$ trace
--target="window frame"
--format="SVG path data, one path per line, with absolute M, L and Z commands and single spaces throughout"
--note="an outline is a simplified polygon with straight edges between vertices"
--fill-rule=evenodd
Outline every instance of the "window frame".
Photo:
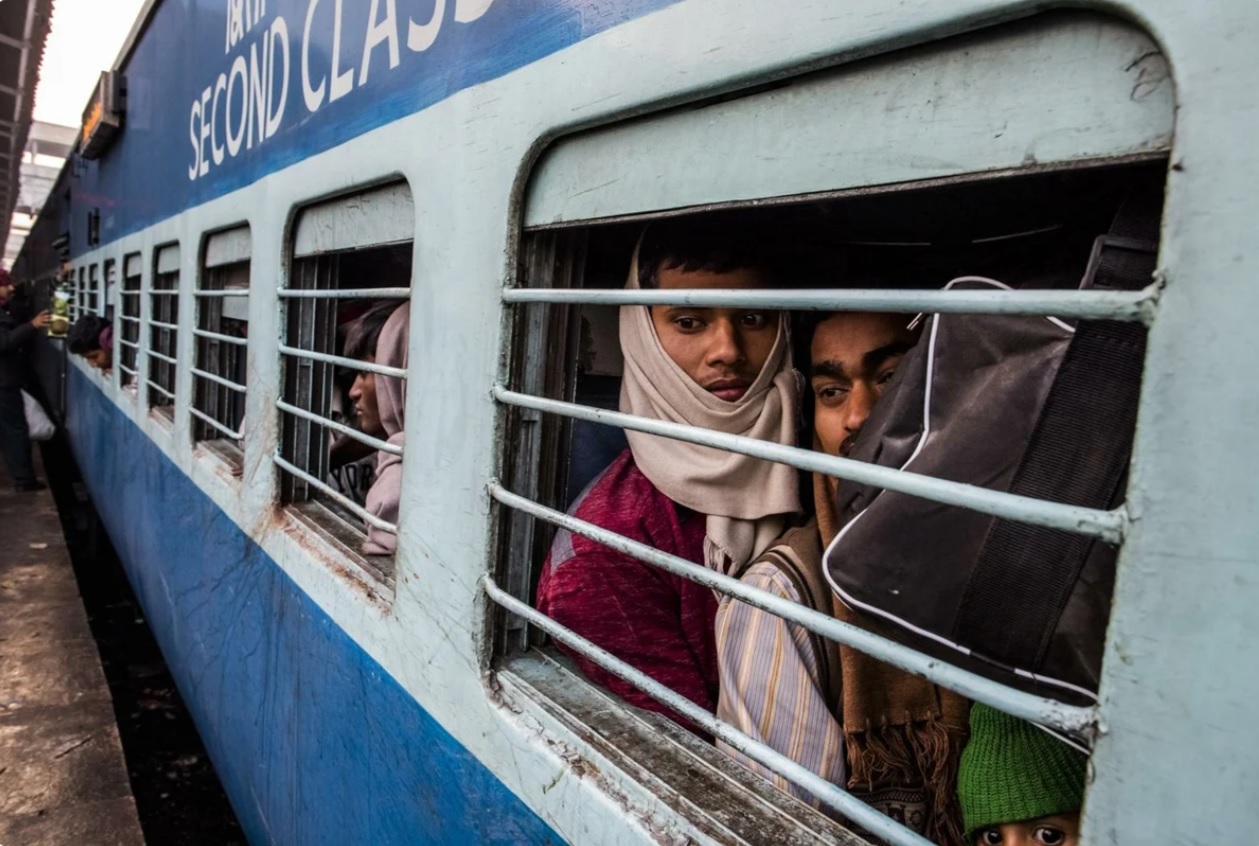
M 116 348 L 119 354 L 117 364 L 119 386 L 134 397 L 139 394 L 139 372 L 143 331 L 142 309 L 144 296 L 143 285 L 143 254 L 139 251 L 124 254 L 122 261 L 122 271 L 118 289 L 119 305 L 117 312 Z M 135 288 L 130 286 L 134 280 Z
M 149 308 L 145 317 L 146 401 L 150 414 L 173 426 L 176 405 L 179 362 L 179 307 L 182 256 L 180 242 L 174 241 L 156 247 L 153 252 L 151 281 L 147 292 Z
M 203 240 L 197 286 L 194 291 L 193 365 L 190 369 L 192 385 L 189 412 L 193 419 L 190 431 L 194 445 L 200 446 L 238 472 L 243 469 L 244 414 L 247 399 L 248 339 L 226 334 L 223 320 L 248 323 L 248 309 L 252 280 L 252 231 L 247 223 L 207 234 Z M 239 315 L 237 303 L 244 301 L 244 318 L 225 314 L 229 309 Z M 239 420 L 234 427 L 228 419 Z
M 405 456 L 405 450 L 331 418 L 336 367 L 408 379 L 406 371 L 337 356 L 337 301 L 363 299 L 409 301 L 415 285 L 414 251 L 416 214 L 410 185 L 396 174 L 392 178 L 294 208 L 287 247 L 288 272 L 279 291 L 281 342 L 278 349 L 281 360 L 277 443 L 272 459 L 276 468 L 280 507 L 295 523 L 313 532 L 330 551 L 351 563 L 356 574 L 370 585 L 393 589 L 397 555 L 367 556 L 359 548 L 366 537 L 365 523 L 396 534 L 399 527 L 379 519 L 329 483 L 329 449 L 314 451 L 315 443 L 330 443 L 333 432 L 377 450 Z M 347 256 L 404 247 L 412 253 L 406 287 L 340 288 L 341 262 Z
M 88 278 L 88 312 L 93 315 L 103 316 L 104 312 L 101 293 L 101 283 L 99 273 L 99 264 L 94 262 L 87 267 Z
M 549 342 L 527 337 L 527 330 L 550 325 L 544 310 L 558 311 L 594 302 L 617 306 L 693 302 L 697 292 L 572 291 L 572 270 L 548 254 L 538 236 L 561 235 L 605 224 L 748 206 L 950 185 L 1081 166 L 1068 155 L 1059 161 L 1014 162 L 1007 169 L 960 168 L 957 172 L 928 178 L 903 177 L 878 184 L 821 184 L 806 190 L 735 190 L 733 196 L 677 196 L 670 192 L 676 182 L 646 163 L 642 207 L 604 203 L 595 195 L 610 185 L 613 191 L 634 191 L 633 180 L 599 179 L 599 170 L 625 157 L 598 155 L 600 136 L 613 136 L 620 126 L 650 127 L 654 122 L 689 114 L 698 124 L 709 124 L 724 100 L 738 101 L 754 94 L 723 98 L 711 107 L 692 104 L 562 138 L 538 156 L 531 173 L 522 175 L 517 285 L 503 290 L 504 326 L 507 328 L 501 381 L 494 386 L 504 446 L 497 457 L 505 483 L 491 480 L 489 494 L 494 502 L 495 554 L 482 586 L 489 602 L 498 606 L 490 631 L 499 656 L 490 666 L 500 677 L 513 675 L 525 657 L 502 654 L 531 644 L 529 625 L 556 637 L 562 634 L 532 607 L 534 582 L 542 560 L 533 559 L 534 572 L 521 574 L 518 562 L 558 525 L 582 534 L 565 513 L 568 502 L 555 509 L 535 501 L 546 496 L 544 481 L 519 456 L 530 453 L 535 467 L 547 453 L 545 426 L 535 424 L 553 416 L 565 421 L 584 420 L 646 431 L 793 465 L 802 471 L 824 472 L 1009 518 L 1065 528 L 1066 510 L 1039 506 L 1024 508 L 994 492 L 958 489 L 953 483 L 919 485 L 917 479 L 897 478 L 898 471 L 854 474 L 838 464 L 843 460 L 810 452 L 731 437 L 712 439 L 692 426 L 641 425 L 626 416 L 577 407 L 570 397 L 528 389 L 528 385 L 547 385 L 549 377 L 539 372 L 520 372 L 529 352 Z M 1069 297 L 1043 296 L 1043 291 L 1003 292 L 949 301 L 942 292 L 851 290 L 819 293 L 789 291 L 774 304 L 763 292 L 710 291 L 705 304 L 814 310 L 883 310 L 913 314 L 931 311 L 1051 315 L 1150 322 L 1158 296 L 1157 285 L 1139 292 L 1073 292 Z M 714 588 L 974 699 L 1091 740 L 1097 721 L 1097 707 L 1071 707 L 1009 688 L 878 636 L 843 631 L 837 620 L 811 612 L 783 614 L 772 597 L 679 559 L 654 561 L 630 550 L 623 550 L 666 571 Z M 893 843 L 921 843 L 922 839 L 903 827 L 893 825 L 853 797 L 815 777 L 811 782 L 790 778 L 854 821 Z M 671 708 L 765 764 L 710 716 L 681 698 L 649 694 Z M 1079 514 L 1088 534 L 1119 541 L 1127 527 L 1122 509 Z M 1089 166 L 1164 160 L 1170 149 L 1171 123 L 1161 145 L 1116 154 L 1101 154 L 1087 160 Z M 574 160 L 596 175 L 566 173 L 555 163 L 564 147 L 587 145 Z M 916 48 L 919 52 L 972 43 L 998 30 L 976 32 Z M 545 268 L 563 278 L 558 284 L 538 283 L 530 268 Z M 549 198 L 537 206 L 534 190 L 540 178 L 549 183 Z M 565 198 L 576 198 L 587 213 L 568 218 Z M 596 661 L 624 679 L 633 667 Z M 1049 18 L 1011 25 L 1033 33 Z M 894 62 L 916 52 L 902 50 L 876 62 Z M 541 526 L 521 533 L 522 513 Z M 653 150 L 650 138 L 628 148 L 639 152 Z M 698 176 L 692 181 L 697 192 L 706 190 Z M 657 190 L 670 196 L 652 202 Z M 1120 87 L 1125 102 L 1132 86 Z M 823 72 L 842 76 L 849 68 Z M 784 155 L 794 170 L 799 163 Z
M 75 311 L 75 322 L 88 313 L 88 299 L 86 275 L 86 267 L 80 264 L 75 271 L 75 295 L 74 299 Z
M 115 310 L 114 306 L 113 295 L 117 278 L 117 260 L 111 257 L 103 259 L 101 264 L 102 310 L 101 315 L 113 324 Z

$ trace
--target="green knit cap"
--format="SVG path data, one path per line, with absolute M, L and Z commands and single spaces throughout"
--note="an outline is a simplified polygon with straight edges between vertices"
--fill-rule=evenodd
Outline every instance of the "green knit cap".
M 1081 809 L 1086 773 L 1087 756 L 1036 726 L 976 702 L 970 712 L 970 737 L 962 755 L 958 775 L 958 791 L 967 838 L 977 831 L 993 825 L 1019 822 L 1053 815 L 1077 812 Z

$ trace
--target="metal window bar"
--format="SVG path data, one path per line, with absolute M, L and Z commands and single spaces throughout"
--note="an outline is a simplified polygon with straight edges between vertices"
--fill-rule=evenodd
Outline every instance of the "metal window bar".
M 272 456 L 277 465 L 290 474 L 300 479 L 308 485 L 333 499 L 370 525 L 393 534 L 397 534 L 397 526 L 372 514 L 364 508 L 338 492 L 330 486 L 285 459 L 278 452 Z
M 243 432 L 235 431 L 224 425 L 209 415 L 202 412 L 195 407 L 190 407 L 189 412 L 202 422 L 231 440 L 241 440 L 243 437 Z
M 297 358 L 345 367 L 350 369 L 403 379 L 406 379 L 406 370 L 354 359 L 287 346 L 282 344 L 278 347 L 281 354 Z
M 494 398 L 507 405 L 628 429 L 740 453 L 789 465 L 797 469 L 819 473 L 929 499 L 936 502 L 960 506 L 1007 519 L 1094 536 L 1112 543 L 1121 543 L 1127 524 L 1126 510 L 1122 507 L 1108 511 L 1068 505 L 1025 497 L 830 455 L 796 447 L 664 421 L 517 393 L 498 385 L 494 389 Z
M 354 428 L 326 417 L 309 412 L 284 401 L 280 400 L 276 402 L 279 410 L 319 424 L 356 440 L 376 450 L 399 456 L 403 455 L 403 448 L 399 446 L 374 437 Z
M 1149 325 L 1157 309 L 1161 287 L 1157 282 L 1140 291 L 986 290 L 936 290 L 930 291 L 859 289 L 833 290 L 785 290 L 647 289 L 639 290 L 510 288 L 503 292 L 503 302 L 510 304 L 526 303 L 611 306 L 632 305 L 675 305 L 803 311 L 871 311 L 905 313 L 947 313 L 1023 315 L 1141 322 Z
M 191 373 L 198 378 L 207 380 L 223 388 L 242 394 L 246 392 L 246 386 L 201 369 L 199 368 L 191 368 Z
M 248 342 L 246 338 L 231 336 L 208 330 L 200 329 L 193 329 L 193 335 L 197 337 L 212 340 L 231 345 L 245 347 Z
M 168 391 L 163 387 L 151 380 L 146 380 L 147 386 L 154 391 L 155 391 L 167 398 L 171 402 L 163 404 L 172 404 L 175 398 L 174 394 Z
M 487 574 L 481 581 L 483 589 L 489 599 L 507 611 L 523 618 L 556 640 L 562 642 L 704 729 L 717 738 L 808 791 L 858 825 L 895 846 L 933 846 L 930 841 L 881 813 L 871 806 L 766 745 L 754 740 L 699 706 L 504 591 Z
M 277 293 L 281 299 L 406 299 L 410 297 L 411 292 L 409 288 L 394 288 L 357 288 L 335 289 L 306 289 L 292 288 L 282 289 Z

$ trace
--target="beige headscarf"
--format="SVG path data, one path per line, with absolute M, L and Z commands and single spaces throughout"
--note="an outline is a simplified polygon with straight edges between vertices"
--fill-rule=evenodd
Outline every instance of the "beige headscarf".
M 771 545 L 785 528 L 787 515 L 800 512 L 797 472 L 788 466 L 717 449 L 627 430 L 626 434 L 637 466 L 654 486 L 673 501 L 706 516 L 705 565 L 721 573 L 736 572 Z M 769 358 L 746 395 L 737 402 L 725 402 L 695 383 L 666 353 L 655 331 L 648 306 L 624 306 L 620 309 L 619 330 L 625 365 L 620 398 L 621 411 L 657 420 L 676 422 L 788 445 L 794 444 L 798 405 L 798 387 L 791 360 L 787 316 L 781 314 L 777 337 Z M 631 263 L 627 289 L 638 289 L 638 250 Z
M 374 481 L 367 494 L 365 508 L 374 515 L 396 525 L 398 521 L 402 478 L 402 457 L 385 452 L 377 452 Z M 378 414 L 390 445 L 404 446 L 406 380 L 375 374 L 375 385 Z M 375 362 L 381 365 L 405 369 L 408 363 L 409 303 L 404 303 L 391 314 L 382 328 L 376 347 Z M 368 525 L 367 539 L 362 548 L 365 554 L 388 555 L 395 551 L 397 542 L 396 535 Z

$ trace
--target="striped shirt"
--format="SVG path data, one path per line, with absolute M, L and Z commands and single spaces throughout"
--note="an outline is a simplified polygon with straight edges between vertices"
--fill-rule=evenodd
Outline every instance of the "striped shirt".
M 810 632 L 763 610 L 726 596 L 720 604 L 716 621 L 716 639 L 720 684 L 717 717 L 840 787 L 845 787 L 844 737 L 840 721 L 832 713 L 820 681 L 819 660 Z M 790 579 L 772 563 L 760 562 L 749 568 L 740 581 L 796 603 L 803 601 Z M 816 807 L 820 804 L 815 797 L 720 741 L 719 749 L 784 790 Z

